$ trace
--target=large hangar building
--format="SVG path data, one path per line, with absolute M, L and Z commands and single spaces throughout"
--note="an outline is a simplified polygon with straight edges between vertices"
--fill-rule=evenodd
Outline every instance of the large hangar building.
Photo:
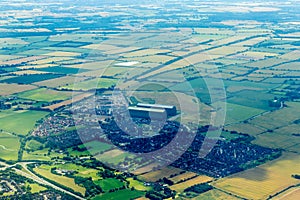
M 154 119 L 163 119 L 167 117 L 167 115 L 166 110 L 162 109 L 157 109 L 141 107 L 128 107 L 128 111 L 129 111 L 131 117 L 137 118 Z
M 137 107 L 143 108 L 147 108 L 158 109 L 165 110 L 168 116 L 174 116 L 178 113 L 177 112 L 176 106 L 168 105 L 153 104 L 149 104 L 139 103 L 138 102 Z

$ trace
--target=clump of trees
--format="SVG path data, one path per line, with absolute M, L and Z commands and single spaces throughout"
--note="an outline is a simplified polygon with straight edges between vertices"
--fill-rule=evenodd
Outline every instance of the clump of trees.
M 203 184 L 198 184 L 187 188 L 183 191 L 186 192 L 194 192 L 198 194 L 200 194 L 208 191 L 214 188 L 210 185 L 206 183 L 201 183 Z
M 296 179 L 300 179 L 300 175 L 299 174 L 295 174 L 291 176 Z

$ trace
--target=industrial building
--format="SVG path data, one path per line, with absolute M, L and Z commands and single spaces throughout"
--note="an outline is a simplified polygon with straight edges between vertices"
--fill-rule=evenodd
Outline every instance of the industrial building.
M 144 108 L 160 109 L 165 110 L 168 116 L 174 116 L 178 113 L 177 112 L 176 106 L 165 105 L 155 104 L 149 104 L 139 103 L 138 102 L 137 107 Z
M 163 119 L 167 117 L 167 114 L 165 109 L 157 109 L 141 107 L 128 107 L 128 111 L 129 111 L 131 117 L 137 118 L 154 119 Z

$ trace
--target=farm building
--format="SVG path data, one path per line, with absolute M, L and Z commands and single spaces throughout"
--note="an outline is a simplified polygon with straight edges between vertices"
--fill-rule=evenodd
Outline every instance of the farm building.
M 178 113 L 177 112 L 176 106 L 167 105 L 153 104 L 149 104 L 139 103 L 138 102 L 137 107 L 146 108 L 161 109 L 165 110 L 168 116 L 174 116 Z
M 143 118 L 150 119 L 148 118 L 155 119 L 162 119 L 166 117 L 166 111 L 163 109 L 157 109 L 141 107 L 128 107 L 128 111 L 129 111 L 131 117 L 139 118 Z

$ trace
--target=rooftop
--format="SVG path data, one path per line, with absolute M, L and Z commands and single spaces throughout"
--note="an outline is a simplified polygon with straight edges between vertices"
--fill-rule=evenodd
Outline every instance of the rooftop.
M 128 107 L 128 110 L 130 110 L 143 111 L 150 112 L 165 113 L 165 110 L 163 109 L 157 109 L 151 108 L 137 107 Z
M 158 108 L 167 109 L 172 109 L 176 106 L 167 105 L 155 104 L 150 104 L 138 103 L 137 106 L 146 107 Z

